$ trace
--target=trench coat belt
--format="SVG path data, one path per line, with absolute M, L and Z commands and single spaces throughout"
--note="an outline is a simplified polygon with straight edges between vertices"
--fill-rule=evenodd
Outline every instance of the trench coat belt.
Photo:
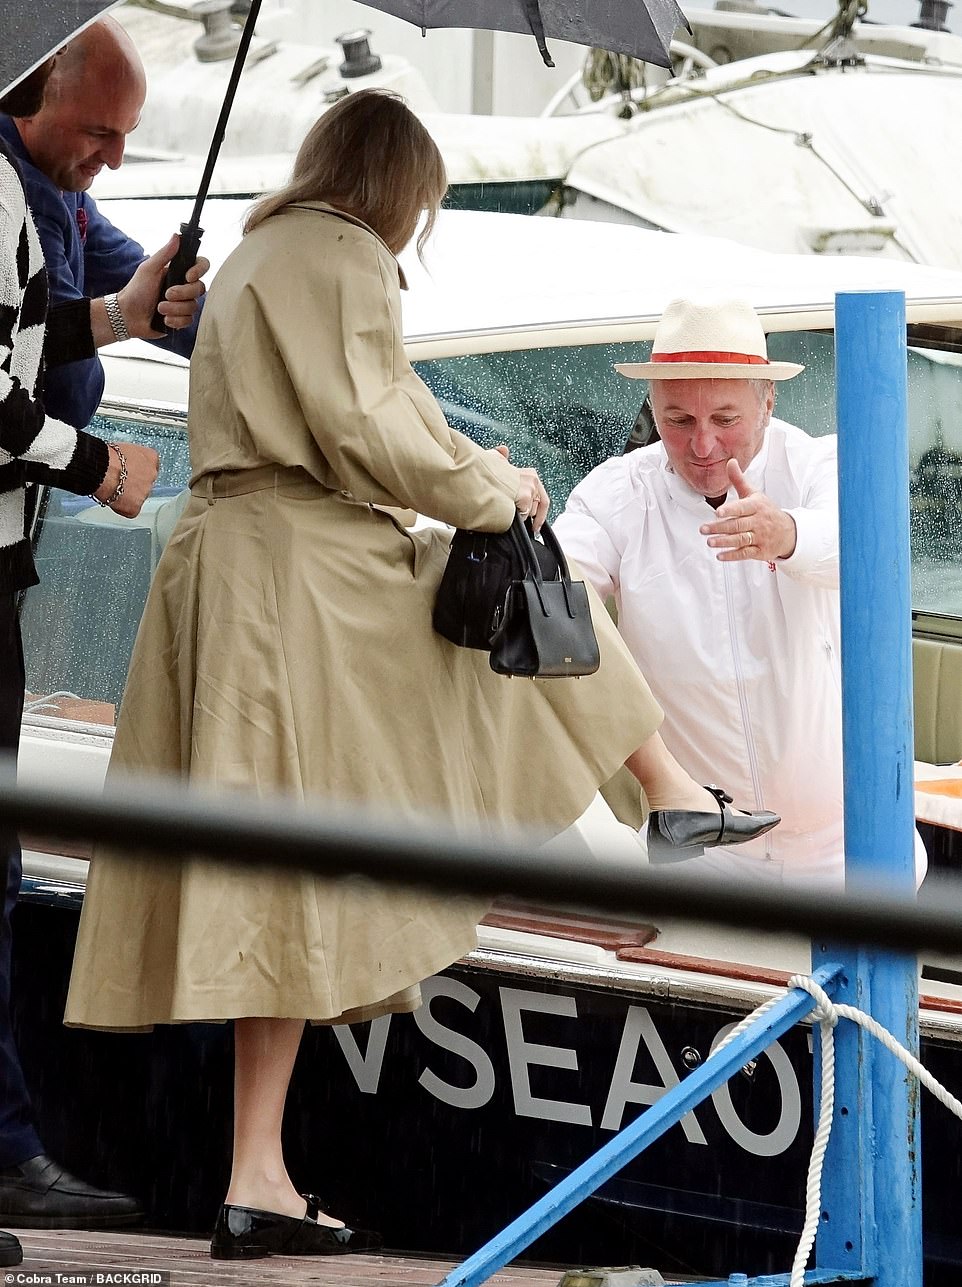
M 280 486 L 287 488 L 301 483 L 306 489 L 323 492 L 330 491 L 303 468 L 268 465 L 246 469 L 214 471 L 201 475 L 191 482 L 190 490 L 192 495 L 206 499 L 210 505 L 217 499 L 240 496 Z

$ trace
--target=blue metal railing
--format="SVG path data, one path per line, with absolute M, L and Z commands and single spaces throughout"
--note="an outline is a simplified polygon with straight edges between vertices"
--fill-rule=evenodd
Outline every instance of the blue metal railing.
M 723 1048 L 667 1092 L 661 1098 L 491 1240 L 443 1279 L 442 1287 L 476 1287 L 532 1244 L 537 1238 L 642 1152 L 751 1060 L 812 1011 L 816 1002 L 807 992 L 794 988 Z M 841 967 L 824 964 L 813 977 L 830 995 Z

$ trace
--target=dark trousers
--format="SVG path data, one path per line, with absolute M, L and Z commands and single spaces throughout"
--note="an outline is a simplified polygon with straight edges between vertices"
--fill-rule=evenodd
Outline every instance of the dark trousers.
M 10 1007 L 12 935 L 11 917 L 20 889 L 22 868 L 19 842 L 15 831 L 3 827 L 0 831 L 0 888 L 5 892 L 0 925 L 0 1167 L 15 1165 L 42 1152 L 42 1146 L 34 1128 L 32 1108 L 12 1030 Z M 22 647 L 15 595 L 0 592 L 0 754 L 18 754 L 25 682 Z

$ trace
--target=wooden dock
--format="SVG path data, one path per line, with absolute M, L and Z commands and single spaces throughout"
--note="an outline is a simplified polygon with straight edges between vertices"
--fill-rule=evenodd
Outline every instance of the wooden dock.
M 171 1287 L 287 1287 L 429 1287 L 442 1279 L 455 1262 L 386 1255 L 322 1257 L 272 1256 L 261 1260 L 229 1262 L 211 1260 L 208 1240 L 169 1237 L 161 1234 L 16 1230 L 24 1250 L 24 1261 L 18 1272 L 41 1275 L 52 1273 L 68 1274 L 94 1270 L 169 1271 Z M 503 1271 L 493 1282 L 499 1287 L 557 1287 L 560 1271 L 522 1268 Z
M 211 1260 L 207 1240 L 179 1238 L 141 1232 L 115 1233 L 60 1230 L 42 1231 L 14 1229 L 24 1248 L 24 1264 L 12 1270 L 0 1270 L 0 1282 L 23 1282 L 40 1282 L 49 1274 L 56 1285 L 56 1275 L 87 1274 L 94 1270 L 135 1272 L 160 1271 L 170 1274 L 169 1287 L 327 1287 L 434 1287 L 454 1265 L 454 1261 L 394 1255 L 326 1257 L 273 1257 L 252 1261 L 224 1262 Z M 492 1287 L 558 1287 L 564 1271 L 559 1268 L 507 1267 L 490 1280 Z

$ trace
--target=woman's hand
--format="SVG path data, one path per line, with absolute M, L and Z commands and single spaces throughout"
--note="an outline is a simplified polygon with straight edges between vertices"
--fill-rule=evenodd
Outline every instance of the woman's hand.
M 522 518 L 531 519 L 534 529 L 539 531 L 546 518 L 550 505 L 550 498 L 535 469 L 523 468 L 519 470 L 521 477 L 520 487 L 515 502 L 518 511 Z M 505 459 L 509 459 L 509 448 L 501 444 L 496 449 Z
M 536 531 L 540 529 L 546 518 L 550 505 L 550 499 L 536 471 L 532 469 L 521 469 L 521 485 L 515 503 L 518 511 L 524 519 L 530 518 Z

